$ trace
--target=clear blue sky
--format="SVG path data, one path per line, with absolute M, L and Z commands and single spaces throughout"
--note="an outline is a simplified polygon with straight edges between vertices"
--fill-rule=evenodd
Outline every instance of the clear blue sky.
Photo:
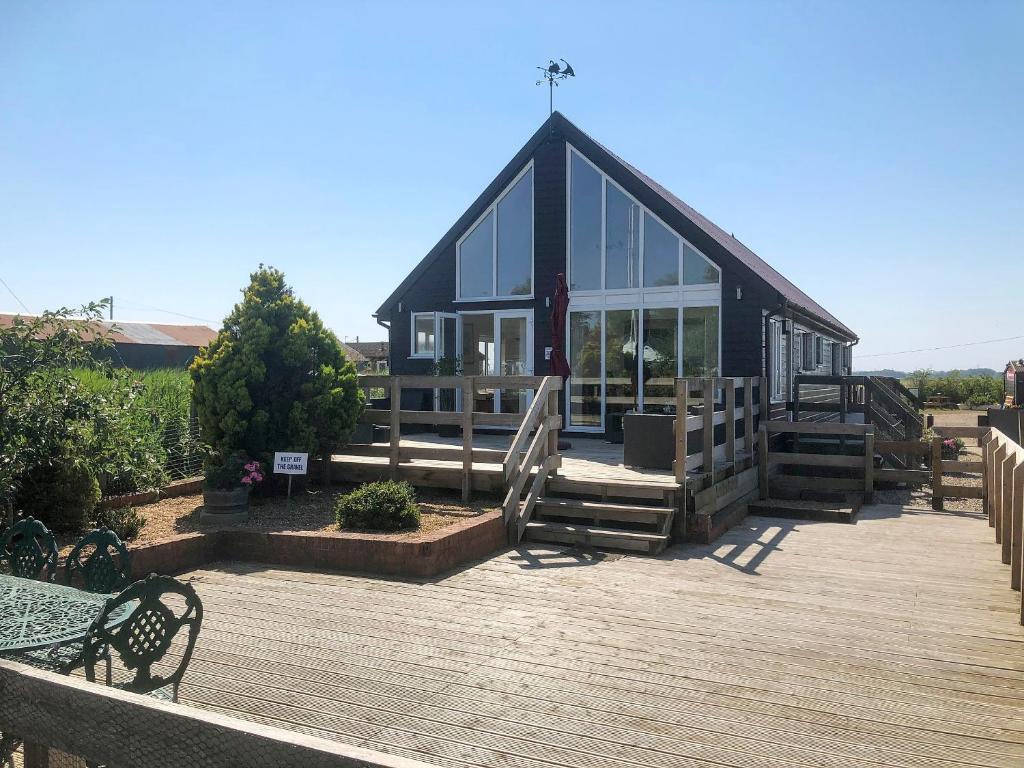
M 762 2 L 584 3 L 98 2 L 79 3 L 7 0 L 0 7 L 0 275 L 32 311 L 114 295 L 119 319 L 186 321 L 156 307 L 219 323 L 258 262 L 275 264 L 340 337 L 383 338 L 370 314 L 547 116 L 547 93 L 535 84 L 537 65 L 564 56 L 580 75 L 556 92 L 556 106 L 579 125 L 746 243 L 862 335 L 856 354 L 860 367 L 995 366 L 1024 354 L 1024 340 L 938 352 L 867 358 L 879 353 L 1024 335 L 1024 2 Z M 0 286 L 0 311 L 20 308 Z

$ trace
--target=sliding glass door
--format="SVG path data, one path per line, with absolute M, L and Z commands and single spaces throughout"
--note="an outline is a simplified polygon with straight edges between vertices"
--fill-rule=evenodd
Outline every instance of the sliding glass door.
M 570 310 L 568 326 L 568 346 L 571 374 L 568 383 L 568 428 L 592 431 L 617 430 L 622 414 L 630 411 L 671 414 L 675 412 L 675 377 L 717 376 L 719 371 L 719 306 L 713 306 L 627 308 Z

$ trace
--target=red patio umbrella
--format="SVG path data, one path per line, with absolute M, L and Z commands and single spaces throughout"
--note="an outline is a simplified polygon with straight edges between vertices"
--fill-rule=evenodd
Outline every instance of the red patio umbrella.
M 555 283 L 555 290 L 552 305 L 551 315 L 552 339 L 550 362 L 551 374 L 560 376 L 564 379 L 570 375 L 570 367 L 564 351 L 564 343 L 566 328 L 566 320 L 569 301 L 568 289 L 564 273 L 557 273 Z

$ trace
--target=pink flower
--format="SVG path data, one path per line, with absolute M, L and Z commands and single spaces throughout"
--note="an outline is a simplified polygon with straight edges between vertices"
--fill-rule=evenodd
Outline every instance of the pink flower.
M 248 485 L 252 483 L 252 481 L 249 476 L 244 476 L 246 477 L 241 478 L 241 482 L 246 485 Z

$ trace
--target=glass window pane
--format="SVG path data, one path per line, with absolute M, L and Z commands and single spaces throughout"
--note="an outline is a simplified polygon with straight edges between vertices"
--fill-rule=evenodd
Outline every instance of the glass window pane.
M 532 251 L 533 233 L 532 224 L 533 202 L 533 169 L 531 168 L 498 204 L 497 236 L 498 292 L 500 296 L 532 294 Z
M 500 355 L 499 376 L 514 376 L 527 375 L 527 319 L 523 317 L 503 317 L 499 319 L 500 337 Z M 501 403 L 501 411 L 505 413 L 523 413 L 526 409 L 528 391 L 519 389 L 502 389 L 500 397 Z
M 639 245 L 640 207 L 610 183 L 606 187 L 606 288 L 630 288 L 639 287 Z
M 683 376 L 703 377 L 718 376 L 718 328 L 719 316 L 718 307 L 688 307 L 683 309 Z
M 492 211 L 481 221 L 461 244 L 459 248 L 460 279 L 459 292 L 460 298 L 484 297 L 493 295 L 493 232 L 494 212 Z
M 494 375 L 495 361 L 494 314 L 463 314 L 462 319 L 463 328 L 462 339 L 462 361 L 463 375 L 468 376 Z M 494 389 L 477 388 L 474 392 L 473 411 L 478 412 L 494 412 Z
M 576 153 L 571 153 L 570 200 L 570 290 L 596 290 L 601 288 L 601 252 L 602 176 Z
M 684 285 L 694 285 L 717 284 L 720 279 L 718 270 L 713 264 L 684 242 L 682 246 L 683 250 L 683 279 Z
M 570 424 L 574 426 L 597 427 L 601 426 L 601 313 L 596 311 L 570 313 L 570 323 L 569 360 L 571 373 L 569 382 L 570 402 Z
M 644 286 L 649 287 L 678 285 L 679 240 L 676 235 L 662 225 L 646 212 L 644 218 Z
M 414 348 L 415 354 L 428 354 L 433 355 L 435 346 L 434 318 L 432 314 L 419 314 L 414 316 L 414 334 L 415 344 Z
M 637 409 L 638 381 L 637 351 L 639 312 L 635 309 L 628 310 L 611 310 L 606 313 L 605 370 L 606 416 L 608 417 L 607 430 L 617 429 L 619 425 L 613 425 L 611 417 Z
M 678 310 L 674 308 L 644 310 L 643 347 L 643 383 L 644 413 L 675 413 L 675 392 L 674 379 L 677 374 L 677 344 Z

